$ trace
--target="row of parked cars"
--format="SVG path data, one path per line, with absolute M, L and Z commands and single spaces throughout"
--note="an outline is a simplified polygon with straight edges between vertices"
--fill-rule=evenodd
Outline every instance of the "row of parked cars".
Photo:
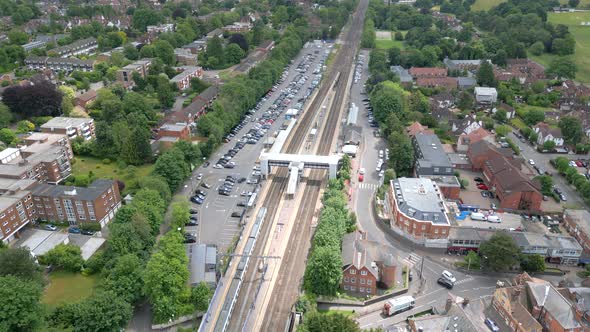
M 361 54 L 358 57 L 357 65 L 355 66 L 355 70 L 354 83 L 356 84 L 361 79 L 363 68 L 362 69 L 365 60 L 365 56 Z

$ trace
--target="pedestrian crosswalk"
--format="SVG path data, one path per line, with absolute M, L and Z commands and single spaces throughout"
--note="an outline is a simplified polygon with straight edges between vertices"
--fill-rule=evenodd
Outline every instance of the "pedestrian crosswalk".
M 422 257 L 414 253 L 410 253 L 408 257 L 406 257 L 403 261 L 410 269 L 412 268 L 422 260 Z
M 454 283 L 454 285 L 458 285 L 468 282 L 472 280 L 474 280 L 474 278 L 472 277 L 467 277 L 467 278 L 459 280 Z
M 356 187 L 359 189 L 367 189 L 372 191 L 376 191 L 378 187 L 378 184 L 368 183 L 360 182 L 359 184 L 358 182 Z

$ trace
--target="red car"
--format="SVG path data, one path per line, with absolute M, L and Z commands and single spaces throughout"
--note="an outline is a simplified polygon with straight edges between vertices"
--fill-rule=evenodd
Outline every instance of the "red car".
M 583 165 L 581 161 L 575 161 L 575 162 L 578 168 L 579 167 L 583 167 Z
M 489 189 L 485 184 L 481 183 L 477 185 L 477 188 L 481 190 L 489 190 Z
M 358 180 L 360 181 L 358 182 L 363 182 L 364 178 L 364 175 L 362 174 L 360 174 Z

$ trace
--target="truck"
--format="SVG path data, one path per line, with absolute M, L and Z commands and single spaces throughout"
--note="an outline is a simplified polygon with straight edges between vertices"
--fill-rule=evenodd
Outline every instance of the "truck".
M 412 309 L 415 305 L 415 298 L 411 296 L 403 296 L 387 301 L 384 305 L 382 312 L 384 316 L 391 316 L 398 313 L 408 310 Z

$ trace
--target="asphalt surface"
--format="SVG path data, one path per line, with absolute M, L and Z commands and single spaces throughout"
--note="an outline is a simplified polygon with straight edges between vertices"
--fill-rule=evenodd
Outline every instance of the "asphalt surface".
M 190 188 L 192 193 L 196 188 L 209 192 L 202 206 L 191 202 L 193 208 L 199 210 L 199 226 L 186 230 L 192 233 L 196 233 L 199 243 L 214 244 L 218 246 L 218 250 L 225 251 L 240 230 L 240 219 L 231 217 L 232 212 L 240 212 L 245 208 L 236 206 L 241 201 L 248 201 L 247 197 L 239 196 L 244 191 L 254 191 L 256 185 L 245 183 L 237 183 L 229 196 L 218 195 L 216 188 L 222 184 L 227 175 L 233 175 L 239 178 L 243 177 L 250 178 L 254 165 L 263 149 L 263 142 L 266 137 L 261 138 L 256 145 L 246 144 L 231 160 L 237 164 L 234 169 L 213 169 L 215 162 L 230 150 L 238 140 L 254 126 L 255 122 L 248 122 L 230 142 L 224 144 L 210 159 L 211 165 L 206 168 L 202 166 L 193 172 L 195 178 L 198 173 L 204 174 L 202 180 L 193 180 L 185 185 L 185 189 Z M 281 90 L 287 88 L 294 77 L 300 74 L 295 68 L 307 53 L 317 56 L 310 63 L 309 69 L 304 74 L 310 77 L 289 104 L 287 108 L 294 106 L 299 98 L 303 97 L 308 87 L 310 87 L 313 80 L 313 72 L 328 44 L 324 44 L 322 48 L 316 47 L 314 43 L 310 42 L 308 47 L 303 49 L 290 67 L 287 78 L 281 83 L 271 97 L 267 99 L 252 117 L 256 118 L 261 116 L 271 106 L 278 96 Z M 267 131 L 267 137 L 278 131 L 285 120 L 283 112 Z M 204 182 L 213 187 L 207 190 L 199 185 Z M 244 221 L 249 216 L 250 208 L 244 216 Z M 188 190 L 183 194 L 188 195 Z M 317 50 L 320 54 L 314 54 Z

